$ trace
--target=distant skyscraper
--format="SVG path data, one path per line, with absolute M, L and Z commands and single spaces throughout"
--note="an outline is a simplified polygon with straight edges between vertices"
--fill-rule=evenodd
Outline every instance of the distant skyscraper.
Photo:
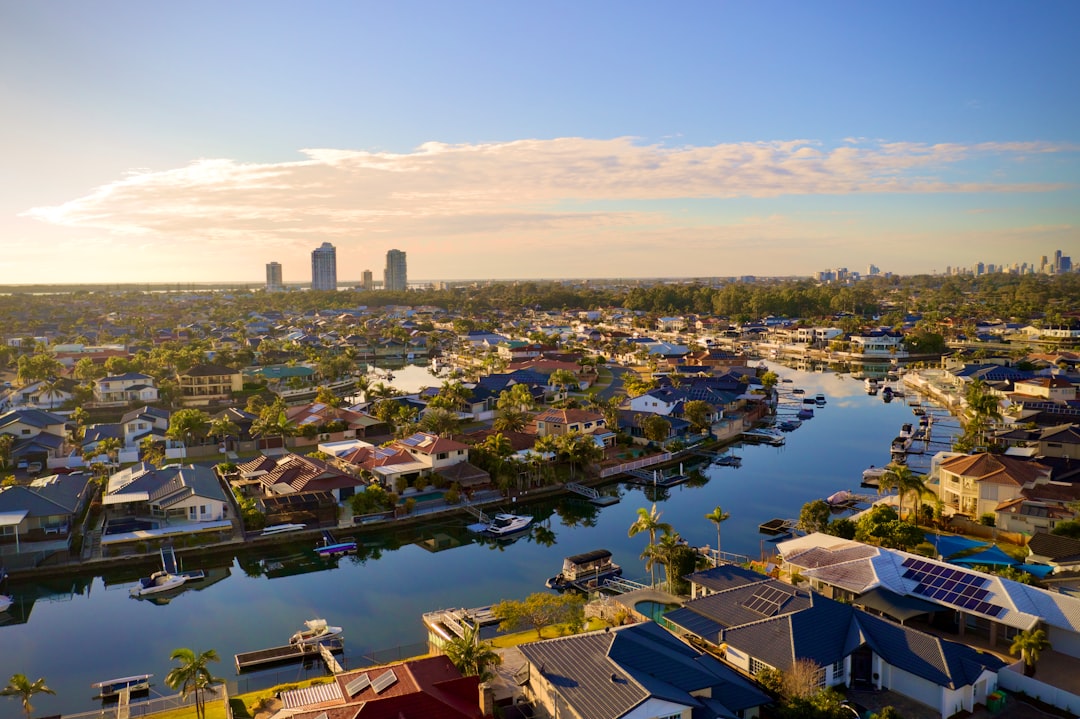
M 405 291 L 407 287 L 406 253 L 395 249 L 387 251 L 386 266 L 384 273 L 384 289 L 390 291 Z
M 374 285 L 373 274 L 371 270 L 364 270 L 362 274 L 362 279 L 361 286 L 363 290 L 369 291 L 374 289 Z
M 271 262 L 266 264 L 266 291 L 279 291 L 283 289 L 282 272 L 282 267 L 280 263 L 276 262 Z
M 336 248 L 328 242 L 324 242 L 321 246 L 312 252 L 312 290 L 328 290 L 333 291 L 337 289 L 336 257 Z

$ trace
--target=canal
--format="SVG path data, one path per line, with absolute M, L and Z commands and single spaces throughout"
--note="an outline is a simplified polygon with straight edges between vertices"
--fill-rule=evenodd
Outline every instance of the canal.
M 152 672 L 152 695 L 171 693 L 162 681 L 170 668 L 169 654 L 176 648 L 215 649 L 223 661 L 211 667 L 215 675 L 236 682 L 242 692 L 272 680 L 292 681 L 307 675 L 298 665 L 262 675 L 236 677 L 233 654 L 284 644 L 306 619 L 320 617 L 343 627 L 347 660 L 381 650 L 380 660 L 416 652 L 426 639 L 420 615 L 432 609 L 479 606 L 544 590 L 544 581 L 558 571 L 564 556 L 601 548 L 609 548 L 629 579 L 647 576 L 640 556 L 647 538 L 626 536 L 639 508 L 653 503 L 642 489 L 619 485 L 620 503 L 600 509 L 573 497 L 515 509 L 537 516 L 540 529 L 510 544 L 479 542 L 464 530 L 465 520 L 441 520 L 424 529 L 364 535 L 360 554 L 322 565 L 311 559 L 308 546 L 281 546 L 258 555 L 244 553 L 213 566 L 184 568 L 208 570 L 210 580 L 161 604 L 129 598 L 129 589 L 141 570 L 43 583 L 8 583 L 4 590 L 16 596 L 16 607 L 0 620 L 0 681 L 18 672 L 32 679 L 44 677 L 57 696 L 38 695 L 33 700 L 36 716 L 93 709 L 91 683 L 122 676 Z M 719 504 L 732 517 L 722 525 L 722 549 L 756 557 L 771 546 L 756 528 L 773 517 L 797 517 L 803 503 L 846 489 L 858 491 L 862 469 L 888 463 L 890 439 L 914 416 L 902 398 L 886 404 L 880 396 L 867 396 L 862 381 L 829 372 L 811 372 L 775 367 L 789 382 L 780 385 L 788 401 L 781 411 L 793 411 L 800 398 L 824 394 L 828 403 L 787 437 L 785 446 L 748 445 L 734 447 L 742 467 L 703 466 L 706 481 L 698 486 L 682 485 L 663 492 L 656 503 L 663 519 L 693 545 L 716 544 L 716 530 L 703 516 Z M 0 698 L 0 715 L 15 716 L 18 704 Z M 790 395 L 791 388 L 801 388 L 805 395 Z

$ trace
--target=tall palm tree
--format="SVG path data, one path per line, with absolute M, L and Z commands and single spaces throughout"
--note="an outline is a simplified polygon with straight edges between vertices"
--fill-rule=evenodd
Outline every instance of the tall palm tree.
M 659 563 L 663 565 L 664 569 L 664 585 L 666 591 L 672 592 L 671 564 L 676 552 L 683 545 L 684 541 L 678 532 L 670 531 L 665 531 L 660 538 L 655 547 Z
M 671 532 L 671 524 L 660 521 L 661 513 L 657 511 L 655 502 L 649 511 L 644 508 L 637 508 L 637 518 L 628 529 L 628 537 L 633 537 L 640 533 L 645 532 L 649 534 L 649 547 L 656 545 L 656 532 Z M 651 583 L 655 584 L 655 578 L 652 566 L 649 566 Z
M 466 622 L 462 636 L 453 638 L 444 645 L 443 649 L 445 654 L 459 671 L 465 676 L 478 676 L 481 682 L 490 680 L 494 675 L 492 668 L 502 663 L 502 657 L 495 651 L 490 643 L 481 641 L 478 626 Z
M 879 480 L 878 490 L 879 496 L 893 490 L 899 490 L 901 482 L 901 478 L 905 473 L 910 475 L 911 471 L 906 465 L 893 462 L 886 466 L 885 471 Z M 899 502 L 898 509 L 898 515 L 902 517 L 903 494 L 898 493 Z
M 32 683 L 24 674 L 16 673 L 11 677 L 7 686 L 0 691 L 0 696 L 21 697 L 22 708 L 28 719 L 30 718 L 33 708 L 30 703 L 30 699 L 36 694 L 41 693 L 55 695 L 55 691 L 46 686 L 44 678 L 40 678 Z
M 729 519 L 731 515 L 723 510 L 718 504 L 712 512 L 705 515 L 706 519 L 715 524 L 717 533 L 717 552 L 714 566 L 718 566 L 719 562 L 721 545 L 721 523 Z
M 921 499 L 926 496 L 936 496 L 934 492 L 927 485 L 927 477 L 913 472 L 905 466 L 906 472 L 901 472 L 898 489 L 899 493 L 906 496 L 913 496 L 913 507 L 914 523 L 917 527 L 919 523 L 919 512 L 922 505 Z
M 173 689 L 179 689 L 183 698 L 194 691 L 197 716 L 201 719 L 205 719 L 205 706 L 204 691 L 216 684 L 223 684 L 224 680 L 213 676 L 208 667 L 209 662 L 215 662 L 220 660 L 216 650 L 210 649 L 199 654 L 188 648 L 178 648 L 171 653 L 170 659 L 180 662 L 180 665 L 172 669 L 165 678 L 166 685 Z
M 1041 652 L 1050 649 L 1051 645 L 1045 631 L 1041 629 L 1021 631 L 1015 636 L 1009 650 L 1012 655 L 1020 654 L 1025 664 L 1025 675 L 1033 676 Z

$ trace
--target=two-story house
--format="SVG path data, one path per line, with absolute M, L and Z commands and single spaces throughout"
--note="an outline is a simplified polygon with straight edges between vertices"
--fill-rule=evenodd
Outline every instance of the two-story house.
M 118 405 L 134 402 L 147 403 L 156 402 L 159 397 L 154 378 L 148 375 L 135 372 L 130 372 L 119 375 L 109 376 L 95 380 L 93 384 L 93 398 L 95 403 L 101 405 Z
M 189 406 L 207 405 L 215 402 L 229 400 L 234 392 L 240 392 L 243 387 L 242 374 L 239 370 L 217 365 L 204 364 L 198 365 L 178 374 L 178 380 L 182 404 Z
M 1024 487 L 1033 485 L 1041 478 L 1043 482 L 1048 481 L 1050 476 L 1050 468 L 1036 462 L 1010 456 L 981 453 L 973 455 L 962 455 L 946 459 L 938 465 L 939 482 L 936 488 L 943 503 L 956 511 L 976 519 L 985 514 L 994 513 L 1003 502 L 1021 498 Z

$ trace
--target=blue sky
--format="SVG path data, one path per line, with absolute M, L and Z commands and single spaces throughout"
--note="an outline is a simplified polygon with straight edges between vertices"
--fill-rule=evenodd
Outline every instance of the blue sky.
M 913 273 L 983 262 L 1033 262 L 1057 249 L 1080 256 L 1080 99 L 1075 35 L 1080 9 L 1076 3 L 636 2 L 319 2 L 0 2 L 0 91 L 4 99 L 0 206 L 3 282 L 261 280 L 266 261 L 280 261 L 287 281 L 310 279 L 310 251 L 326 240 L 338 247 L 339 278 L 358 279 L 365 268 L 381 275 L 386 249 L 407 251 L 410 279 L 776 275 L 805 275 L 836 266 Z

